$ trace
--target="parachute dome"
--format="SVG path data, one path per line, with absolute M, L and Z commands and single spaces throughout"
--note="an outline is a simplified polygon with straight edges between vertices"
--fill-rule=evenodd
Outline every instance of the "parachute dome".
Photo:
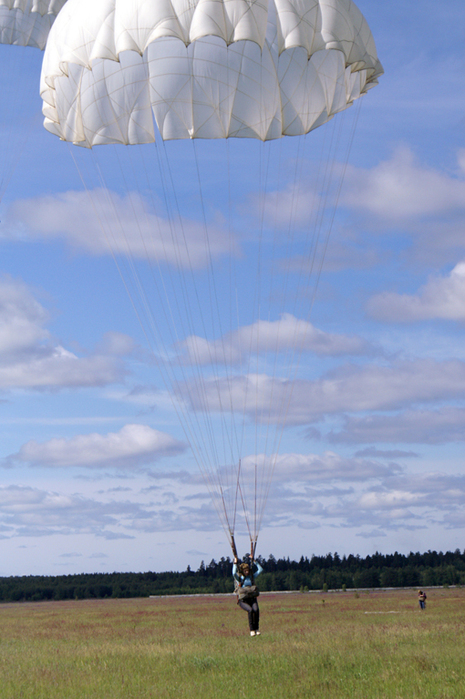
M 0 0 L 0 43 L 4 44 L 35 47 L 40 49 L 44 49 L 50 29 L 58 13 L 67 0 Z
M 139 144 L 155 141 L 154 119 L 162 139 L 249 137 L 265 140 L 307 133 L 344 109 L 376 83 L 382 70 L 371 33 L 363 16 L 351 0 L 262 0 L 251 3 L 246 0 L 175 0 L 169 3 L 140 0 L 68 0 L 51 32 L 44 58 L 41 84 L 46 128 L 63 139 L 90 147 L 105 143 Z

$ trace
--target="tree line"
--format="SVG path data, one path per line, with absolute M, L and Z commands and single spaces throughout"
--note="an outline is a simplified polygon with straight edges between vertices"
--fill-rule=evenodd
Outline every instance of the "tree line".
M 465 552 L 458 549 L 453 552 L 428 551 L 422 554 L 411 552 L 407 555 L 396 553 L 387 555 L 379 553 L 364 558 L 358 555 L 340 556 L 336 553 L 322 556 L 301 557 L 299 561 L 292 561 L 288 558 L 276 559 L 272 554 L 267 558 L 257 557 L 264 570 L 258 581 L 261 591 L 326 590 L 391 587 L 423 587 L 457 585 L 465 585 Z M 26 601 L 147 597 L 151 595 L 172 595 L 228 593 L 233 592 L 233 583 L 231 575 L 232 559 L 223 557 L 218 561 L 212 560 L 209 564 L 201 563 L 199 569 L 194 571 L 188 566 L 185 572 L 103 573 L 62 575 L 58 576 L 20 576 L 0 577 L 0 602 Z

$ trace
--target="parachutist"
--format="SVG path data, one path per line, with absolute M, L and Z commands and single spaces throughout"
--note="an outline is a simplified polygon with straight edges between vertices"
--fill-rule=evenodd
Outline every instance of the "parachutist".
M 260 564 L 252 559 L 250 563 L 244 562 L 238 566 L 238 559 L 234 558 L 232 573 L 235 583 L 235 590 L 237 597 L 237 602 L 240 607 L 248 613 L 248 619 L 250 635 L 255 636 L 260 635 L 259 626 L 259 612 L 258 599 L 259 591 L 257 587 L 254 583 L 254 577 L 258 576 L 263 570 Z M 253 570 L 254 564 L 256 568 L 255 574 Z
M 426 602 L 427 596 L 425 592 L 419 589 L 418 594 L 418 598 L 420 609 L 420 610 L 424 610 L 426 606 Z

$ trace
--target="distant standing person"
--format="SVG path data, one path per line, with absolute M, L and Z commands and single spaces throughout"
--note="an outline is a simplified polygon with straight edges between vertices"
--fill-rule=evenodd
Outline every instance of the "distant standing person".
M 419 589 L 418 593 L 418 597 L 419 605 L 421 610 L 424 610 L 426 606 L 426 601 L 427 597 L 425 592 Z
M 250 563 L 244 562 L 238 566 L 238 559 L 234 557 L 234 562 L 232 572 L 235 582 L 235 589 L 238 599 L 237 603 L 242 609 L 248 613 L 248 617 L 250 636 L 256 636 L 260 635 L 259 626 L 259 616 L 258 597 L 259 593 L 258 589 L 254 583 L 254 577 L 258 576 L 263 570 L 259 563 L 255 561 L 256 570 L 254 574 L 253 569 L 254 563 L 253 558 Z

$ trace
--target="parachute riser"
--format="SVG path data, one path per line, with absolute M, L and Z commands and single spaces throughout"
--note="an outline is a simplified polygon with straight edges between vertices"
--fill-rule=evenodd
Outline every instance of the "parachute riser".
M 251 537 L 251 550 L 250 555 L 251 559 L 250 574 L 252 585 L 254 584 L 254 579 L 253 566 L 255 559 L 255 554 L 257 543 L 257 539 L 252 539 Z
M 236 547 L 234 535 L 231 532 L 230 535 L 230 542 L 233 555 L 234 559 L 238 560 L 238 556 Z

